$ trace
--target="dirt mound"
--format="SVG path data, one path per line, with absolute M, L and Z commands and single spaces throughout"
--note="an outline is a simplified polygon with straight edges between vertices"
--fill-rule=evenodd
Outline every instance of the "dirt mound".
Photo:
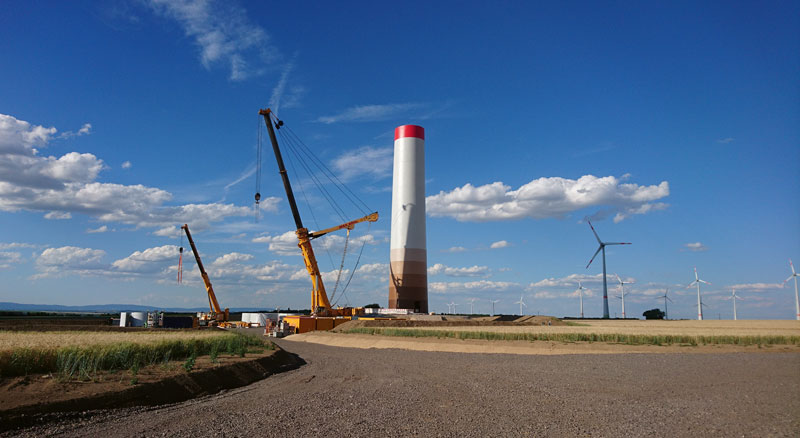
M 4 402 L 0 410 L 0 432 L 44 421 L 53 413 L 77 412 L 101 409 L 112 409 L 139 406 L 151 406 L 179 402 L 233 388 L 244 386 L 274 374 L 297 368 L 306 363 L 298 356 L 278 348 L 255 359 L 245 359 L 226 364 L 215 366 L 209 363 L 202 367 L 198 357 L 198 369 L 188 373 L 181 369 L 161 372 L 147 380 L 144 372 L 139 372 L 143 379 L 148 381 L 134 385 L 129 384 L 130 375 L 120 381 L 90 382 L 59 382 L 54 379 L 39 375 L 13 379 L 5 379 L 0 386 L 4 394 Z
M 339 325 L 334 331 L 339 332 L 361 327 L 391 327 L 396 328 L 419 327 L 467 327 L 515 326 L 550 325 L 554 326 L 565 325 L 567 324 L 557 318 L 546 316 L 529 316 L 523 317 L 523 321 L 519 321 L 520 317 L 516 317 L 512 320 L 503 320 L 498 317 L 494 320 L 487 320 L 483 318 L 477 319 L 439 320 L 441 321 L 429 320 L 355 320 Z

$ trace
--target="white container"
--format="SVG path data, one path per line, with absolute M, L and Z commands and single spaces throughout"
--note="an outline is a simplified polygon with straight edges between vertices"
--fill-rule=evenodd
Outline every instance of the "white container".
M 147 312 L 130 312 L 130 318 L 131 320 L 129 325 L 133 327 L 143 327 L 145 324 L 147 316 Z

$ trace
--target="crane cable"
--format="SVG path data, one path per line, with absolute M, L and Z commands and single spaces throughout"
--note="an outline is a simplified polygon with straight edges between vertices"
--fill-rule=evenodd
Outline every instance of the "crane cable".
M 366 239 L 364 239 L 357 259 L 353 269 L 351 272 L 349 277 L 342 291 L 342 295 L 344 296 L 346 300 L 345 305 L 349 304 L 349 299 L 346 294 L 346 291 L 355 273 L 360 262 L 361 257 L 363 253 L 364 248 L 366 244 Z M 372 223 L 368 221 L 368 226 L 366 236 L 371 228 Z M 338 302 L 338 299 L 337 301 L 333 303 L 334 307 Z

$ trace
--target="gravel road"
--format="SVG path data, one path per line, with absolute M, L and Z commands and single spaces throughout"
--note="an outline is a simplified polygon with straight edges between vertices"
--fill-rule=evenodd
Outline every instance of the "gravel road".
M 16 436 L 382 436 L 717 436 L 800 436 L 800 353 L 646 354 L 541 356 L 451 353 L 393 350 L 361 350 L 279 340 L 281 347 L 302 357 L 308 365 L 241 388 L 183 403 L 153 408 L 138 408 L 64 416 L 55 422 L 12 433 Z

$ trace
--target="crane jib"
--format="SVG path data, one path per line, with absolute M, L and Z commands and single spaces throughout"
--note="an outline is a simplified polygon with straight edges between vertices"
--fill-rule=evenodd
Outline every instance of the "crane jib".
M 270 119 L 271 112 L 269 109 L 263 110 L 258 111 L 264 118 L 268 131 L 270 139 L 276 158 L 280 173 L 291 209 L 297 229 L 301 229 L 304 228 L 300 216 L 288 176 L 277 141 L 273 126 Z

